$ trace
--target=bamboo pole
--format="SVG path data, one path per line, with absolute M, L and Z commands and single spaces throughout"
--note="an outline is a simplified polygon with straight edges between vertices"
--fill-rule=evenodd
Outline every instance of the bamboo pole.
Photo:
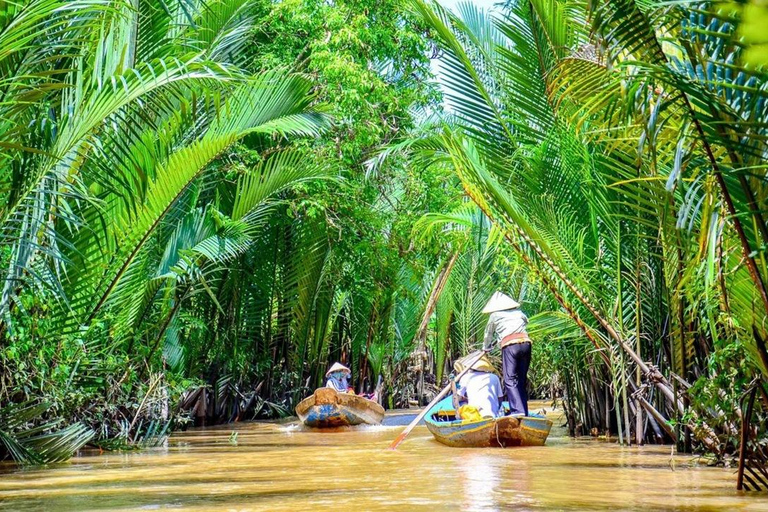
M 746 462 L 746 459 L 747 444 L 749 439 L 749 426 L 756 394 L 758 388 L 754 387 L 750 393 L 746 410 L 746 414 L 742 417 L 741 434 L 739 453 L 739 460 L 737 482 L 737 490 L 743 490 L 744 471 Z

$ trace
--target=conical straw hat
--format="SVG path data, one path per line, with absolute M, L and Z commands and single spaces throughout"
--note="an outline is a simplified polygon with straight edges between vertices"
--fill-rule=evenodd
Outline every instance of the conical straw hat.
M 478 361 L 473 364 L 471 368 L 474 370 L 489 373 L 497 373 L 493 365 L 488 358 L 487 355 L 483 355 Z M 458 359 L 454 364 L 454 370 L 459 373 L 465 369 L 468 362 L 478 356 L 476 352 Z
M 520 304 L 505 294 L 497 291 L 493 295 L 484 308 L 483 307 L 482 313 L 490 313 L 518 308 Z
M 338 362 L 335 362 L 327 372 L 325 376 L 329 377 L 331 373 L 333 373 L 337 371 L 342 371 L 348 374 L 352 374 L 351 373 L 350 369 Z

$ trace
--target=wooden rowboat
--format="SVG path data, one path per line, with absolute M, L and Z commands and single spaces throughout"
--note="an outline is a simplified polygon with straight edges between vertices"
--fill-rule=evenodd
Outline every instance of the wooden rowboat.
M 529 446 L 544 446 L 553 422 L 542 416 L 534 415 L 517 417 L 509 416 L 483 419 L 476 421 L 465 421 L 457 418 L 452 402 L 452 397 L 448 396 L 433 407 L 426 417 L 425 422 L 427 427 L 437 441 L 443 444 L 453 447 L 506 447 Z M 506 402 L 504 406 L 508 409 Z
M 384 410 L 378 403 L 353 394 L 340 393 L 330 388 L 318 388 L 313 395 L 301 401 L 295 408 L 296 414 L 305 425 L 316 428 L 327 428 L 366 424 L 375 425 L 380 424 L 384 416 Z

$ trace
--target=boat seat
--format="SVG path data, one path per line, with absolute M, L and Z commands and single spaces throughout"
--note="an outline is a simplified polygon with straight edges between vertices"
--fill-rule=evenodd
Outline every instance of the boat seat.
M 433 420 L 441 422 L 449 422 L 456 421 L 456 411 L 451 409 L 450 410 L 446 409 L 447 410 L 440 410 L 433 414 Z

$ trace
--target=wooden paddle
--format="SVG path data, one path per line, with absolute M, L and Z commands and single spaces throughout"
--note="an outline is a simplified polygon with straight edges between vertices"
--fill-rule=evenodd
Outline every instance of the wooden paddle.
M 445 397 L 451 388 L 451 384 L 448 384 L 423 410 L 403 431 L 391 444 L 389 447 L 390 450 L 395 450 L 400 443 L 407 437 L 415 426 L 422 420 L 435 404 Z M 485 350 L 481 350 L 476 358 L 473 359 L 455 378 L 455 380 L 459 380 L 464 374 L 468 372 L 471 368 L 486 352 Z

